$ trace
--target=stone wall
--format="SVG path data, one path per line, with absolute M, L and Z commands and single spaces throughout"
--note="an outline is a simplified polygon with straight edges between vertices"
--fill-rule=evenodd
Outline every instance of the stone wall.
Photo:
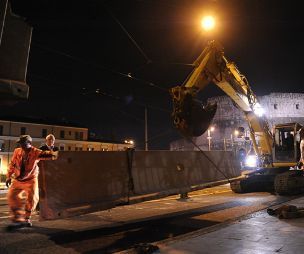
M 216 150 L 225 148 L 230 150 L 238 146 L 248 146 L 248 141 L 245 145 L 244 140 L 238 138 L 233 134 L 238 127 L 243 127 L 245 130 L 245 136 L 249 137 L 249 131 L 247 122 L 245 120 L 243 112 L 236 107 L 228 96 L 220 96 L 211 98 L 207 101 L 212 103 L 217 102 L 217 111 L 213 120 L 212 125 L 214 127 L 214 131 L 210 132 L 210 139 L 208 140 L 208 134 L 206 131 L 202 136 L 192 139 L 202 150 L 209 150 L 209 140 L 210 140 L 210 148 Z M 265 114 L 269 123 L 270 128 L 275 124 L 297 122 L 304 125 L 304 93 L 273 93 L 263 96 L 259 96 L 258 99 L 265 111 Z M 170 143 L 170 150 L 197 150 L 196 146 L 185 140 L 178 140 Z

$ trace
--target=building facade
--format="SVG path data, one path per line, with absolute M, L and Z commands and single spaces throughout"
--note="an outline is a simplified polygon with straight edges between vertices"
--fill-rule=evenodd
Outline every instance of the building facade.
M 217 103 L 217 110 L 211 126 L 202 136 L 193 138 L 193 142 L 203 150 L 224 150 L 243 149 L 247 151 L 250 147 L 249 132 L 249 128 L 244 116 L 243 112 L 236 107 L 228 96 L 221 96 L 217 97 L 209 98 L 208 102 L 213 103 Z M 263 96 L 259 96 L 258 99 L 265 113 L 270 128 L 276 124 L 297 122 L 303 125 L 304 123 L 304 93 L 273 93 Z M 178 140 L 170 143 L 170 150 L 198 150 L 191 142 L 184 140 Z M 239 135 L 239 130 L 243 131 L 244 135 L 240 137 Z
M 88 139 L 88 128 L 67 126 L 45 124 L 24 122 L 3 120 L 0 120 L 0 170 L 1 182 L 5 182 L 5 176 L 7 172 L 8 165 L 14 150 L 17 146 L 16 141 L 20 135 L 28 134 L 32 137 L 34 147 L 40 147 L 45 141 L 45 137 L 49 134 L 53 134 L 56 138 L 55 144 L 59 149 L 61 151 L 121 151 L 134 146 L 133 144 L 127 143 L 119 143 L 96 141 Z

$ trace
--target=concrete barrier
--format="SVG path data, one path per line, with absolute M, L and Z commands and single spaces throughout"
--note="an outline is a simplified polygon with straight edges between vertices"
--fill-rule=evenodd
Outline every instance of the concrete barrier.
M 201 152 L 191 151 L 137 151 L 133 152 L 130 150 L 126 152 L 61 152 L 58 161 L 44 161 L 41 166 L 40 181 L 40 218 L 45 219 L 51 219 L 62 218 L 85 213 L 112 208 L 120 204 L 126 204 L 180 193 L 184 193 L 194 189 L 199 189 L 208 184 L 239 176 L 240 172 L 233 157 L 231 152 L 217 151 L 205 152 L 205 157 Z
M 148 151 L 150 152 L 138 151 L 134 155 L 132 171 L 134 183 L 134 194 L 139 195 L 153 193 L 163 191 L 174 188 L 182 188 L 209 182 L 217 181 L 238 176 L 240 173 L 230 152 L 215 151 L 204 153 L 215 163 L 216 167 L 204 156 L 200 152 L 192 151 Z
M 43 219 L 50 219 L 67 217 L 76 214 L 80 214 L 98 210 L 101 210 L 113 207 L 119 202 L 126 202 L 122 199 L 128 197 L 129 186 L 128 188 L 127 154 L 124 152 L 61 152 L 58 160 L 54 161 L 45 161 L 41 163 L 41 167 L 39 179 L 40 193 L 40 217 Z

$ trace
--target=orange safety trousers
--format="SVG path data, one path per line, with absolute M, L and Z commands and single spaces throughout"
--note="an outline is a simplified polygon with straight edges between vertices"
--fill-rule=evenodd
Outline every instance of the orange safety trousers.
M 8 202 L 11 212 L 11 220 L 14 222 L 21 222 L 29 220 L 33 211 L 34 211 L 37 205 L 39 200 L 38 179 L 39 178 L 35 177 L 34 178 L 23 182 L 17 180 L 13 180 L 8 192 L 7 196 Z

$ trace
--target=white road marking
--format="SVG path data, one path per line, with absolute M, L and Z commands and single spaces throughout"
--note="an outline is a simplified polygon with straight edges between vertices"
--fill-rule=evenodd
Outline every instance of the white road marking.
M 214 194 L 218 194 L 222 193 L 231 192 L 231 189 L 227 189 L 229 190 L 225 190 L 219 191 L 221 190 L 212 191 L 208 193 L 208 191 L 209 191 L 211 190 L 207 190 L 207 193 L 191 194 L 189 194 L 189 197 L 204 196 L 212 195 Z M 145 201 L 146 203 L 150 203 L 163 201 L 172 200 L 176 200 L 176 196 L 178 195 L 173 195 L 173 196 L 165 198 L 161 198 L 161 199 Z
M 10 216 L 1 216 L 0 219 L 5 219 L 10 218 Z

